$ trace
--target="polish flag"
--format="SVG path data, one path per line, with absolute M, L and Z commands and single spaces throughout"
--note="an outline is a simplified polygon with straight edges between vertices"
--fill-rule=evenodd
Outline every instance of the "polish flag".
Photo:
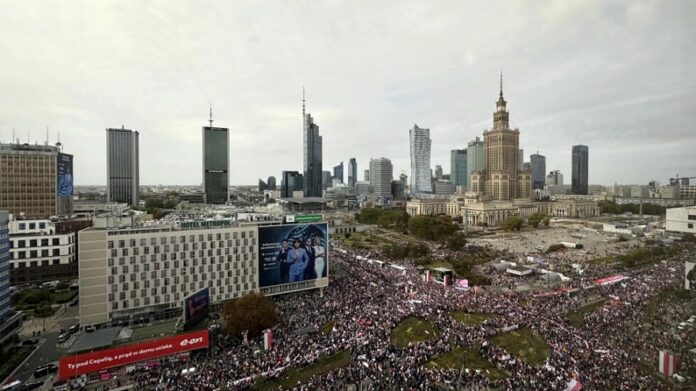
M 264 349 L 267 351 L 271 349 L 273 340 L 272 331 L 268 329 L 264 331 L 264 336 L 263 341 L 264 339 Z
M 677 362 L 675 355 L 666 351 L 659 351 L 659 370 L 663 375 L 667 376 L 671 376 L 676 372 Z
M 563 391 L 578 391 L 580 390 L 582 386 L 580 382 L 575 379 L 571 379 L 567 384 L 565 390 Z

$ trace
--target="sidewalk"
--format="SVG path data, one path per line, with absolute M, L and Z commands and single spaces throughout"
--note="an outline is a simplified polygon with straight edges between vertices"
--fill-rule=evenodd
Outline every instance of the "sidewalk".
M 61 305 L 61 307 L 52 315 L 46 318 L 33 317 L 29 320 L 23 324 L 22 328 L 19 333 L 19 336 L 23 338 L 29 338 L 37 336 L 39 332 L 43 334 L 44 333 L 50 331 L 53 327 L 57 325 L 59 317 L 65 313 L 66 311 L 65 305 Z M 45 323 L 45 329 L 43 328 Z

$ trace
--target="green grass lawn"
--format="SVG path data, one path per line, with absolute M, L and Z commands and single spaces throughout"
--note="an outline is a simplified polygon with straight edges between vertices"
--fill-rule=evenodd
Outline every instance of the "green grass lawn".
M 534 366 L 538 366 L 544 363 L 550 352 L 549 346 L 542 338 L 536 335 L 528 328 L 520 329 L 497 335 L 491 339 L 491 342 L 513 354 L 528 364 Z
M 570 324 L 571 324 L 577 328 L 581 327 L 584 319 L 584 315 L 593 311 L 600 307 L 605 303 L 606 299 L 603 299 L 587 304 L 581 307 L 575 311 L 569 312 L 566 316 Z
M 495 315 L 489 314 L 471 313 L 467 313 L 459 311 L 452 311 L 450 314 L 452 318 L 465 324 L 470 326 L 474 326 L 484 322 L 486 320 L 490 319 L 495 318 Z
M 298 383 L 305 383 L 313 376 L 325 373 L 348 365 L 352 359 L 350 351 L 346 350 L 342 350 L 335 354 L 318 360 L 310 366 L 300 369 L 292 368 L 288 370 L 282 378 L 272 382 L 257 384 L 254 388 L 261 391 L 272 390 L 277 390 L 280 386 L 283 389 L 290 389 Z
M 53 296 L 53 300 L 57 303 L 65 303 L 72 300 L 73 298 L 77 296 L 79 290 L 75 289 L 73 290 L 64 291 L 60 292 L 56 292 Z
M 138 327 L 133 329 L 133 333 L 130 340 L 125 343 L 129 343 L 155 338 L 160 337 L 161 334 L 167 335 L 171 335 L 175 333 L 175 329 L 177 318 L 162 321 L 156 321 L 151 324 L 151 326 L 146 326 Z
M 449 369 L 459 369 L 462 367 L 472 370 L 481 369 L 485 374 L 485 376 L 492 380 L 499 380 L 508 377 L 505 373 L 499 370 L 490 362 L 478 353 L 479 345 L 466 348 L 459 346 L 454 348 L 450 351 L 435 358 L 426 364 L 427 367 L 432 368 L 443 367 Z
M 436 331 L 432 323 L 415 317 L 409 317 L 400 322 L 391 332 L 391 338 L 392 344 L 398 348 L 404 348 L 411 342 L 424 341 L 430 339 L 436 335 Z
M 4 379 L 34 350 L 35 346 L 21 346 L 23 347 L 13 348 L 0 354 L 0 382 Z

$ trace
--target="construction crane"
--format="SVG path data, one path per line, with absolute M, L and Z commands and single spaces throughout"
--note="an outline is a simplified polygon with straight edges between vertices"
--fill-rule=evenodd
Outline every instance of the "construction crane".
M 670 178 L 670 185 L 673 185 L 680 182 L 680 179 L 685 179 L 689 180 L 692 179 L 696 179 L 696 176 L 688 177 L 679 177 L 679 174 L 676 174 L 676 178 Z

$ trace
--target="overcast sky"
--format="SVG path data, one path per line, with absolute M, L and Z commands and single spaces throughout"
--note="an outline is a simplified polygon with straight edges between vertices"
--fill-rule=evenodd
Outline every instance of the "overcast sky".
M 0 16 L 0 141 L 9 142 L 14 127 L 18 138 L 44 141 L 47 126 L 53 143 L 59 130 L 66 152 L 75 154 L 75 184 L 106 184 L 105 128 L 123 126 L 140 131 L 141 184 L 201 184 L 201 126 L 207 125 L 209 103 L 213 105 L 215 125 L 231 128 L 231 184 L 255 184 L 259 177 L 279 176 L 282 170 L 302 170 L 301 86 L 307 88 L 307 105 L 323 135 L 325 170 L 356 156 L 361 179 L 370 157 L 391 157 L 396 175 L 410 172 L 408 131 L 414 124 L 431 129 L 432 161 L 450 172 L 449 150 L 463 147 L 491 124 L 502 69 L 511 125 L 520 129 L 520 145 L 526 156 L 536 151 L 547 156 L 547 170 L 561 169 L 569 184 L 572 144 L 589 145 L 590 183 L 645 183 L 654 178 L 664 183 L 674 174 L 696 176 L 696 1 L 661 0 L 651 1 L 512 1 L 503 3 L 452 1 L 161 1 L 2 1 Z

